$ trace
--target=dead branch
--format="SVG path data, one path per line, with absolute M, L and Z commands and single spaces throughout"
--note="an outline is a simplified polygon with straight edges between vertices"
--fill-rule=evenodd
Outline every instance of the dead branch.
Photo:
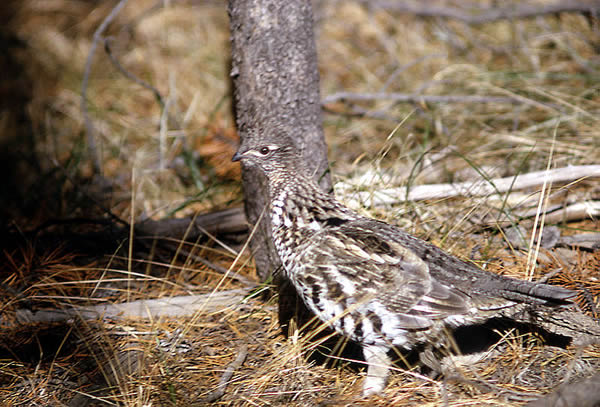
M 559 244 L 583 248 L 593 250 L 600 248 L 600 233 L 587 233 L 571 236 L 562 236 L 559 241 Z
M 584 201 L 565 206 L 559 205 L 553 205 L 545 209 L 545 223 L 550 224 L 555 224 L 572 221 L 592 218 L 600 216 L 600 201 Z M 514 210 L 509 213 L 503 213 L 499 215 L 488 215 L 478 223 L 484 225 L 497 226 L 501 227 L 510 226 L 514 224 L 515 219 L 528 219 L 542 213 L 537 207 L 524 210 Z M 533 219 L 525 222 L 519 222 L 526 227 L 533 222 Z
M 381 92 L 385 92 L 397 79 L 400 76 L 407 70 L 427 60 L 437 58 L 447 58 L 448 55 L 445 53 L 431 53 L 433 54 L 424 55 L 413 60 L 396 68 L 388 77 L 383 85 L 380 90 Z
M 600 165 L 582 165 L 558 168 L 546 171 L 539 171 L 507 177 L 476 181 L 472 181 L 450 184 L 439 184 L 419 185 L 410 187 L 399 187 L 370 191 L 349 192 L 355 188 L 349 183 L 344 182 L 336 184 L 336 189 L 347 195 L 346 201 L 349 205 L 357 207 L 361 205 L 369 207 L 388 205 L 406 201 L 416 201 L 434 199 L 442 199 L 460 196 L 470 197 L 481 196 L 487 196 L 509 192 L 522 189 L 538 187 L 544 183 L 561 184 L 573 182 L 591 178 L 600 178 Z
M 148 219 L 137 222 L 134 226 L 136 241 L 141 241 L 148 238 L 181 241 L 183 240 L 193 242 L 203 237 L 218 238 L 228 241 L 240 242 L 246 239 L 249 231 L 244 212 L 241 207 L 236 207 L 186 218 L 154 220 Z M 75 235 L 79 243 L 90 240 L 95 240 L 97 246 L 99 241 L 115 242 L 126 238 L 130 231 L 130 225 L 116 216 L 102 206 L 98 204 L 113 219 L 97 219 L 79 218 L 55 219 L 46 222 L 29 233 L 30 235 L 39 237 L 45 232 L 52 234 L 51 230 L 54 226 L 67 225 L 81 225 L 90 224 L 104 227 L 101 231 L 92 233 Z M 69 239 L 62 234 L 59 239 Z M 214 266 L 204 263 L 219 272 Z
M 241 235 L 246 236 L 248 232 L 248 224 L 242 207 L 237 207 L 200 215 L 190 218 L 155 220 L 149 219 L 136 223 L 135 228 L 137 238 L 145 236 L 154 237 L 178 239 L 194 240 L 203 235 L 221 236 L 228 235 Z
M 162 95 L 156 87 L 138 77 L 124 67 L 112 52 L 110 45 L 112 38 L 108 37 L 104 39 L 104 47 L 105 51 L 111 62 L 117 69 L 120 72 L 127 78 L 146 89 L 152 92 L 158 104 L 160 105 L 161 109 L 165 109 L 165 104 L 164 99 Z
M 379 120 L 386 120 L 395 123 L 399 122 L 399 118 L 388 114 L 382 111 L 368 109 L 364 109 L 356 106 L 353 107 L 349 110 L 343 111 L 339 111 L 330 108 L 326 106 L 323 106 L 323 111 L 327 113 L 348 117 L 357 117 L 374 119 Z
M 242 306 L 245 298 L 248 294 L 248 289 L 233 289 L 214 293 L 145 300 L 139 300 L 117 304 L 103 304 L 91 306 L 49 310 L 31 311 L 27 309 L 20 309 L 16 311 L 16 321 L 22 324 L 59 322 L 71 319 L 81 319 L 86 320 L 109 319 L 146 318 L 153 319 L 167 317 L 188 317 L 197 312 L 211 313 L 224 311 Z
M 547 214 L 545 219 L 547 223 L 558 223 L 596 217 L 600 216 L 600 201 L 586 201 L 573 204 L 548 213 Z
M 460 8 L 448 6 L 438 6 L 423 2 L 394 1 L 378 0 L 358 0 L 369 7 L 379 8 L 398 13 L 410 14 L 425 18 L 441 18 L 457 20 L 470 25 L 477 25 L 504 20 L 526 19 L 549 15 L 557 15 L 561 13 L 597 13 L 600 9 L 600 1 L 586 1 L 564 0 L 551 4 L 514 4 L 508 7 L 487 9 L 478 9 L 471 13 Z
M 341 92 L 337 92 L 322 99 L 322 104 L 324 105 L 341 101 L 350 101 L 354 102 L 365 101 L 375 101 L 386 100 L 398 103 L 413 103 L 417 104 L 430 103 L 495 103 L 522 104 L 527 102 L 525 98 L 492 96 L 466 95 L 432 95 L 410 94 L 393 92 L 387 93 L 383 92 L 367 93 Z
M 87 91 L 92 65 L 93 58 L 97 47 L 102 38 L 102 35 L 108 26 L 114 19 L 126 4 L 128 0 L 120 0 L 119 2 L 102 22 L 94 33 L 88 56 L 85 65 L 81 89 L 81 110 L 83 115 L 86 128 L 86 133 L 89 153 L 93 163 L 95 172 L 101 174 L 101 161 L 96 146 L 95 133 L 95 129 L 89 115 L 87 105 Z
M 217 400 L 223 396 L 225 392 L 225 390 L 231 379 L 235 370 L 239 369 L 244 362 L 247 356 L 248 352 L 248 348 L 246 344 L 242 344 L 234 361 L 229 364 L 223 373 L 221 378 L 217 389 L 209 393 L 205 400 L 205 402 L 211 403 Z

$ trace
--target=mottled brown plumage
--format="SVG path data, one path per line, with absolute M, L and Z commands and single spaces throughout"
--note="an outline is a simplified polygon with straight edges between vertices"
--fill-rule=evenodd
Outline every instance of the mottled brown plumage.
M 307 307 L 341 334 L 361 344 L 369 367 L 363 390 L 365 395 L 380 392 L 385 386 L 390 360 L 387 353 L 393 346 L 408 349 L 439 337 L 445 328 L 481 322 L 491 317 L 523 314 L 524 309 L 554 310 L 570 306 L 574 292 L 563 288 L 502 277 L 485 271 L 472 264 L 460 260 L 390 224 L 364 217 L 344 206 L 332 196 L 320 190 L 314 181 L 304 173 L 298 152 L 291 142 L 282 137 L 281 143 L 242 145 L 233 159 L 262 169 L 268 181 L 271 225 L 274 243 L 282 262 L 285 275 L 293 284 Z

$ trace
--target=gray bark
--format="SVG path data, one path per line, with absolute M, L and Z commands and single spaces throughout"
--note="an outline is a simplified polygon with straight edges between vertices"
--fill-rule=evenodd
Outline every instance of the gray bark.
M 274 142 L 284 133 L 292 137 L 302 152 L 307 168 L 326 191 L 331 189 L 326 152 L 326 145 L 323 137 L 316 47 L 314 38 L 311 2 L 307 0 L 229 0 L 228 10 L 230 18 L 232 53 L 232 65 L 231 76 L 233 80 L 237 129 L 242 140 L 259 139 L 267 143 Z M 281 266 L 280 260 L 272 244 L 268 217 L 265 212 L 251 242 L 251 246 L 259 276 L 264 281 Z M 242 167 L 242 180 L 245 193 L 245 211 L 251 226 L 257 223 L 266 205 L 267 192 L 263 176 L 254 169 Z

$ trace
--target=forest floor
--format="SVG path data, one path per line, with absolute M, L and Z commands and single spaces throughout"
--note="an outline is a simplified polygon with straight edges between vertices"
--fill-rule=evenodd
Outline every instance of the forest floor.
M 429 377 L 416 362 L 395 368 L 384 395 L 360 399 L 364 365 L 351 348 L 342 353 L 337 338 L 323 338 L 319 329 L 297 329 L 292 322 L 285 333 L 279 323 L 276 289 L 258 280 L 247 246 L 248 229 L 242 220 L 243 195 L 238 164 L 230 161 L 238 142 L 232 112 L 229 31 L 225 2 L 205 0 L 129 0 L 102 33 L 98 29 L 116 5 L 117 1 L 51 0 L 10 0 L 0 12 L 0 40 L 6 52 L 0 57 L 0 167 L 4 176 L 0 192 L 0 296 L 0 404 L 10 406 L 55 406 L 336 405 L 520 405 L 596 373 L 600 366 L 600 346 L 556 347 L 534 332 L 500 331 L 498 342 L 481 354 L 449 359 L 445 378 Z M 597 15 L 573 12 L 468 24 L 455 18 L 418 16 L 389 9 L 390 2 L 313 1 L 326 137 L 337 197 L 361 213 L 393 223 L 459 257 L 499 274 L 575 288 L 582 310 L 597 319 L 600 296 L 600 25 Z M 524 2 L 439 2 L 435 5 L 477 7 L 483 16 L 493 4 L 518 5 Z M 547 170 L 558 177 L 549 183 L 539 174 L 526 186 L 518 176 Z M 187 220 L 207 218 L 207 234 L 185 227 Z M 438 193 L 435 184 L 462 184 L 460 193 Z M 540 10 L 551 1 L 538 1 Z

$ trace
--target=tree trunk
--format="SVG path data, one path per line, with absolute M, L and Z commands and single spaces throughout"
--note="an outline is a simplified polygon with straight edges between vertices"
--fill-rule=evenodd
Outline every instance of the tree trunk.
M 307 167 L 326 191 L 331 189 L 325 142 L 323 137 L 316 47 L 314 37 L 311 2 L 307 0 L 229 0 L 228 10 L 230 18 L 232 53 L 232 66 L 231 75 L 233 79 L 237 128 L 241 139 L 254 138 L 268 143 L 276 141 L 279 135 L 286 133 L 292 137 L 301 151 Z M 267 193 L 264 179 L 260 173 L 250 168 L 242 167 L 242 180 L 245 193 L 245 207 L 248 220 L 252 226 L 260 221 L 251 243 L 258 274 L 264 282 L 282 265 L 272 243 L 268 214 L 261 215 L 265 209 Z

